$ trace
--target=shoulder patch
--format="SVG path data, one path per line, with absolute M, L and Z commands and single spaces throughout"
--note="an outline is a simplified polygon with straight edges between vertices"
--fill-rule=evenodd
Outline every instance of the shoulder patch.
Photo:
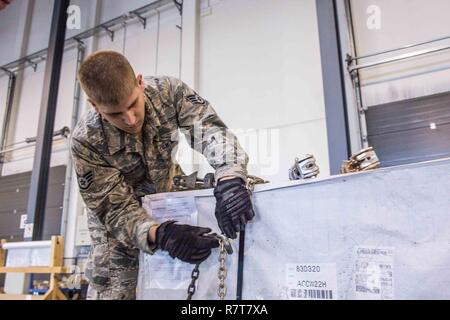
M 86 191 L 91 185 L 93 181 L 93 173 L 94 172 L 90 171 L 86 173 L 86 174 L 78 176 L 78 182 L 80 190 Z
M 206 103 L 206 101 L 197 94 L 193 95 L 190 95 L 186 97 L 186 100 L 192 103 L 192 104 L 196 104 L 205 105 Z

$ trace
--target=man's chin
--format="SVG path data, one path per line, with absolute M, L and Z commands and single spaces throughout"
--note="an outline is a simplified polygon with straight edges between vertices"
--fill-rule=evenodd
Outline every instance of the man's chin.
M 129 134 L 137 134 L 141 132 L 142 128 L 142 126 L 140 126 L 136 128 L 122 128 L 123 131 Z

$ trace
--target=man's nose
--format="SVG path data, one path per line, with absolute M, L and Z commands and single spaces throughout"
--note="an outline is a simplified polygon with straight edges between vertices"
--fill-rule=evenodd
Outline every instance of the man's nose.
M 130 111 L 126 113 L 124 119 L 126 125 L 129 126 L 134 126 L 136 124 L 136 120 L 137 120 L 136 116 L 133 111 Z

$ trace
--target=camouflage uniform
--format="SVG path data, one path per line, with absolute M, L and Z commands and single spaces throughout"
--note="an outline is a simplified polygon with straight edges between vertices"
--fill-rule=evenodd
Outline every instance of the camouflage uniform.
M 156 223 L 139 204 L 139 198 L 147 194 L 172 191 L 174 175 L 184 174 L 172 157 L 175 153 L 178 142 L 178 130 L 183 131 L 191 147 L 205 155 L 209 163 L 216 171 L 216 179 L 231 175 L 246 179 L 248 158 L 237 141 L 217 115 L 209 103 L 178 79 L 168 77 L 146 78 L 145 99 L 145 120 L 142 133 L 137 135 L 127 134 L 113 126 L 92 109 L 85 114 L 74 130 L 71 140 L 71 149 L 75 170 L 77 174 L 80 192 L 88 210 L 88 223 L 91 239 L 91 253 L 86 272 L 92 286 L 100 299 L 134 299 L 137 282 L 139 249 L 152 255 L 157 247 L 147 239 L 149 228 Z M 201 130 L 194 130 L 201 123 Z

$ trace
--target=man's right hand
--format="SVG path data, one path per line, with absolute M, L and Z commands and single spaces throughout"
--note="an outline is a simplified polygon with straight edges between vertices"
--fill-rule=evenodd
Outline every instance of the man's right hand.
M 177 221 L 167 221 L 159 226 L 156 231 L 156 244 L 160 250 L 167 251 L 172 258 L 177 258 L 185 262 L 193 264 L 199 264 L 208 258 L 211 253 L 211 249 L 219 247 L 219 242 L 217 238 L 207 234 L 211 232 L 211 229 L 187 225 L 183 225 L 175 224 Z

